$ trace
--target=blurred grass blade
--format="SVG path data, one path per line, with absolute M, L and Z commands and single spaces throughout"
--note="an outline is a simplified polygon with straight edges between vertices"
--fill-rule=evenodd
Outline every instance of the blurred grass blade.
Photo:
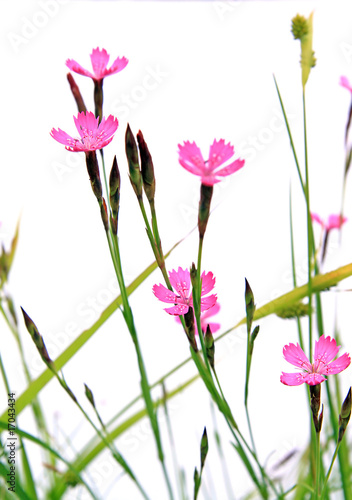
M 233 443 L 232 444 L 234 448 L 235 448 L 241 459 L 246 467 L 247 470 L 250 475 L 252 480 L 257 487 L 260 492 L 262 490 L 262 486 L 259 481 L 249 460 L 243 449 L 239 446 Z
M 97 321 L 89 328 L 81 333 L 54 361 L 55 366 L 58 371 L 74 356 L 93 335 L 122 304 L 121 296 L 119 295 L 101 314 Z M 41 375 L 31 382 L 27 388 L 18 398 L 16 402 L 16 413 L 20 414 L 23 410 L 53 377 L 53 373 L 47 368 Z M 127 294 L 129 295 L 138 288 L 153 271 L 158 267 L 155 261 L 143 271 L 127 288 Z M 164 257 L 168 257 L 170 254 L 183 240 L 179 240 Z M 6 420 L 6 411 L 1 415 L 0 420 Z
M 97 500 L 93 492 L 90 488 L 88 484 L 81 478 L 78 471 L 74 468 L 70 462 L 63 457 L 55 450 L 48 445 L 43 441 L 36 437 L 16 427 L 16 434 L 23 438 L 35 443 L 42 448 L 47 450 L 54 455 L 66 465 L 71 473 L 71 477 L 75 477 L 77 481 L 77 484 L 83 484 L 90 494 L 93 499 Z M 8 426 L 7 422 L 0 421 L 0 429 L 7 430 Z M 48 496 L 48 498 L 60 498 L 62 497 L 56 496 Z M 65 478 L 60 478 L 60 482 L 65 482 L 66 484 Z M 31 498 L 27 496 L 23 496 L 24 499 Z M 16 482 L 16 493 L 17 491 L 18 485 Z M 19 498 L 23 499 L 21 496 Z M 68 484 L 65 485 L 68 486 Z
M 17 481 L 17 473 L 16 476 L 16 486 L 15 488 L 16 494 L 6 492 L 5 496 L 1 496 L 2 499 L 12 499 L 16 497 L 21 500 L 36 500 L 37 498 L 38 497 L 29 496 L 19 483 L 19 481 Z M 1 461 L 0 464 L 0 476 L 3 477 L 5 483 L 7 484 L 9 470 Z
M 24 478 L 23 478 L 25 490 L 31 497 L 37 499 L 38 497 L 35 486 L 35 484 L 31 468 L 30 462 L 29 462 L 24 441 L 21 438 L 20 442 L 21 446 L 22 463 L 23 473 Z

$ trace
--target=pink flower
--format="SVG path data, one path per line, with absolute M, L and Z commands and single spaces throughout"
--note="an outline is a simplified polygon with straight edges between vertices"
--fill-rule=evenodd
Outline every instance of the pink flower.
M 220 324 L 218 323 L 213 323 L 208 321 L 208 317 L 209 318 L 217 314 L 220 310 L 220 304 L 216 301 L 215 305 L 210 308 L 202 313 L 200 318 L 201 322 L 201 328 L 204 333 L 206 332 L 207 328 L 208 324 L 212 333 L 213 333 L 217 332 L 220 328 Z M 178 316 L 175 318 L 178 323 L 182 323 L 181 322 Z M 195 333 L 198 334 L 198 331 L 196 327 Z M 196 326 L 196 322 L 195 320 L 195 324 Z
M 90 55 L 93 71 L 93 73 L 85 69 L 73 59 L 68 59 L 66 62 L 67 67 L 71 70 L 81 75 L 91 77 L 95 81 L 100 81 L 105 77 L 119 72 L 125 68 L 129 61 L 124 57 L 121 58 L 119 57 L 115 60 L 109 69 L 107 69 L 107 65 L 109 61 L 110 56 L 105 49 L 96 48 L 92 50 L 92 54 Z
M 177 293 L 171 291 L 161 284 L 153 286 L 153 292 L 158 299 L 164 302 L 176 304 L 173 307 L 165 308 L 165 311 L 172 315 L 183 315 L 187 313 L 190 307 L 193 307 L 190 273 L 188 269 L 183 270 L 180 266 L 177 271 L 173 270 L 169 272 L 170 283 Z M 214 288 L 215 280 L 211 272 L 207 273 L 203 272 L 201 276 L 202 283 L 201 296 L 201 312 L 208 310 L 215 305 L 217 298 L 214 294 L 207 297 L 203 296 L 207 294 Z
M 91 111 L 86 113 L 82 112 L 78 114 L 77 118 L 74 117 L 75 125 L 81 138 L 73 138 L 60 129 L 52 129 L 50 134 L 54 139 L 63 144 L 67 150 L 75 152 L 86 152 L 101 149 L 111 142 L 118 126 L 118 120 L 111 115 L 106 120 L 104 117 L 99 125 L 99 117 L 95 118 L 94 114 Z
M 227 165 L 222 168 L 218 168 L 222 165 L 234 155 L 234 148 L 230 143 L 226 144 L 224 140 L 220 139 L 219 141 L 214 140 L 213 144 L 210 146 L 209 159 L 205 161 L 200 150 L 195 142 L 191 143 L 188 141 L 184 142 L 184 145 L 178 145 L 179 149 L 179 163 L 187 170 L 192 173 L 201 177 L 201 181 L 203 185 L 211 186 L 221 181 L 221 178 L 230 175 L 243 167 L 245 162 L 244 160 L 238 159 Z
M 318 222 L 326 231 L 330 231 L 332 229 L 340 229 L 343 224 L 347 221 L 347 217 L 341 217 L 340 214 L 331 214 L 326 221 L 322 220 L 319 215 L 315 213 L 311 213 L 311 217 L 313 221 Z
M 295 345 L 291 343 L 284 346 L 283 351 L 284 358 L 290 363 L 297 367 L 301 368 L 303 372 L 297 373 L 282 373 L 280 380 L 284 385 L 294 386 L 306 383 L 309 385 L 317 385 L 326 380 L 325 375 L 337 374 L 346 369 L 350 364 L 351 360 L 349 354 L 345 353 L 334 361 L 332 361 L 337 354 L 341 346 L 336 346 L 336 340 L 323 335 L 315 342 L 314 361 L 312 365 L 299 345 Z
M 343 87 L 350 91 L 352 94 L 352 87 L 347 77 L 341 75 L 339 84 Z

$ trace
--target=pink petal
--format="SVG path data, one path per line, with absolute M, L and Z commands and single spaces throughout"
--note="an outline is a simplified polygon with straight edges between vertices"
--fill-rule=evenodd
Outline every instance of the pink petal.
M 104 139 L 109 137 L 113 135 L 116 131 L 118 127 L 118 122 L 117 118 L 116 118 L 111 115 L 109 115 L 107 119 L 103 118 L 97 130 L 98 135 L 103 133 L 104 135 Z
M 297 386 L 303 384 L 305 381 L 302 374 L 300 373 L 288 373 L 282 372 L 281 377 L 280 375 L 280 380 L 284 385 L 293 386 Z
M 205 311 L 205 310 L 209 309 L 214 306 L 217 300 L 217 296 L 215 295 L 209 295 L 211 296 L 201 298 L 201 312 Z
M 317 362 L 326 364 L 334 359 L 338 353 L 340 346 L 337 346 L 335 339 L 330 338 L 330 336 L 326 337 L 323 335 L 315 342 L 314 361 L 314 365 Z
M 59 129 L 57 129 L 57 130 L 53 128 L 50 133 L 51 136 L 57 141 L 66 146 L 68 146 L 70 144 L 74 143 L 75 140 L 65 132 L 63 130 Z
M 168 289 L 164 286 L 164 285 L 160 284 L 158 285 L 154 285 L 153 288 L 153 292 L 156 297 L 160 300 L 164 302 L 171 303 L 175 303 L 177 298 L 176 294 Z
M 187 162 L 180 157 L 179 158 L 179 162 L 186 170 L 195 175 L 197 175 L 201 176 L 202 174 L 202 170 L 194 165 L 190 163 Z
M 291 343 L 284 346 L 283 351 L 283 355 L 286 360 L 290 363 L 297 367 L 305 369 L 307 371 L 311 371 L 312 367 L 307 357 L 297 342 L 297 345 Z
M 188 269 L 183 270 L 180 266 L 177 271 L 173 270 L 169 273 L 170 282 L 172 286 L 180 296 L 188 298 L 190 295 L 190 290 L 191 284 L 190 277 L 190 273 Z
M 220 305 L 217 301 L 216 304 L 214 306 L 203 313 L 202 314 L 201 320 L 204 320 L 210 317 L 215 315 L 216 314 L 220 311 Z
M 105 76 L 108 76 L 119 72 L 125 68 L 129 62 L 127 58 L 123 57 L 122 58 L 118 57 L 113 63 L 111 67 L 105 71 Z
M 179 304 L 175 306 L 170 308 L 163 309 L 171 315 L 177 315 L 177 316 L 186 314 L 188 311 L 190 306 L 182 304 Z
M 334 229 L 340 229 L 343 224 L 347 221 L 347 218 L 345 217 L 341 217 L 341 215 L 340 214 L 336 215 L 335 214 L 331 214 L 328 218 L 327 225 L 326 223 L 326 228 L 327 230 Z
M 204 271 L 201 276 L 202 283 L 201 296 L 205 295 L 210 292 L 214 288 L 215 284 L 215 277 L 214 277 L 212 272 L 205 273 L 205 271 Z
M 213 170 L 224 163 L 234 155 L 234 148 L 230 143 L 226 144 L 223 138 L 218 141 L 214 140 L 213 144 L 210 146 L 208 164 L 208 169 Z
M 325 223 L 324 222 L 320 217 L 319 215 L 315 213 L 311 213 L 311 219 L 316 222 L 320 224 L 323 227 L 325 227 Z
M 323 371 L 321 369 L 321 373 L 325 375 L 335 374 L 339 373 L 344 370 L 350 365 L 351 361 L 350 355 L 348 353 L 344 353 L 344 354 L 325 366 Z
M 94 79 L 94 75 L 89 71 L 85 69 L 73 59 L 67 59 L 66 61 L 66 65 L 70 70 L 82 75 L 90 77 Z
M 98 48 L 92 50 L 92 54 L 90 56 L 95 78 L 93 79 L 100 80 L 105 77 L 105 71 L 110 57 L 106 50 L 104 49 L 101 50 Z
M 82 111 L 82 112 L 77 115 L 77 117 L 74 117 L 74 121 L 77 129 L 81 137 L 82 138 L 86 137 L 88 131 L 92 131 L 97 129 L 99 121 L 92 112 L 86 112 L 86 113 Z
M 305 383 L 306 383 L 311 386 L 320 384 L 321 383 L 325 380 L 326 380 L 324 376 L 322 374 L 316 373 L 310 373 L 306 374 L 302 374 Z
M 246 160 L 242 160 L 238 159 L 232 163 L 219 170 L 215 172 L 216 176 L 227 176 L 232 174 L 239 170 L 244 166 Z
M 339 84 L 348 90 L 352 93 L 352 87 L 347 77 L 345 76 L 341 76 L 340 79 Z
M 189 171 L 196 170 L 198 176 L 203 171 L 205 167 L 205 163 L 201 152 L 199 148 L 195 142 L 191 143 L 187 141 L 182 145 L 178 144 L 179 150 L 179 161 L 181 165 Z

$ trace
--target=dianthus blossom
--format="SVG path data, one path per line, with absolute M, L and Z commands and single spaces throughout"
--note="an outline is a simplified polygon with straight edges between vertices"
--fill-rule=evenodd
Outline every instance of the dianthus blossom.
M 346 353 L 334 360 L 341 346 L 337 346 L 335 339 L 323 335 L 315 343 L 314 359 L 312 365 L 309 361 L 301 347 L 292 343 L 284 346 L 283 351 L 284 358 L 293 365 L 301 369 L 300 373 L 288 373 L 282 372 L 280 380 L 284 385 L 295 386 L 305 383 L 312 386 L 317 385 L 326 380 L 326 376 L 339 373 L 347 368 L 351 363 L 350 355 Z
M 52 129 L 50 135 L 56 140 L 62 144 L 64 144 L 66 149 L 73 152 L 86 152 L 101 149 L 111 142 L 118 126 L 118 120 L 110 114 L 107 119 L 103 118 L 99 125 L 99 117 L 96 118 L 92 112 L 81 112 L 74 119 L 75 124 L 80 137 L 81 138 L 74 138 L 70 136 L 65 132 L 60 129 Z
M 67 67 L 71 70 L 81 75 L 91 77 L 95 81 L 101 81 L 105 77 L 119 72 L 125 68 L 128 63 L 128 59 L 124 57 L 121 58 L 119 57 L 113 62 L 110 68 L 107 68 L 110 56 L 105 49 L 96 48 L 92 50 L 92 54 L 90 55 L 93 72 L 85 69 L 78 63 L 72 59 L 68 59 L 66 62 Z
M 200 150 L 196 143 L 187 141 L 182 145 L 178 144 L 179 150 L 179 162 L 185 169 L 194 174 L 201 177 L 201 181 L 203 185 L 212 186 L 221 181 L 222 178 L 236 172 L 244 166 L 245 160 L 237 159 L 231 163 L 223 165 L 234 156 L 234 148 L 230 143 L 226 144 L 223 138 L 218 141 L 216 139 L 210 147 L 209 156 L 208 160 L 205 161 Z
M 330 231 L 332 229 L 340 229 L 343 224 L 347 221 L 347 218 L 342 216 L 342 218 L 340 214 L 330 214 L 327 220 L 323 220 L 319 215 L 315 213 L 311 213 L 311 216 L 312 220 L 320 224 L 326 231 Z
M 172 269 L 169 273 L 170 282 L 176 293 L 170 290 L 161 284 L 153 286 L 153 292 L 157 298 L 161 301 L 174 304 L 174 306 L 169 308 L 165 308 L 165 311 L 172 315 L 183 315 L 187 313 L 190 307 L 193 307 L 193 304 L 190 273 L 188 269 L 183 270 L 180 266 L 177 271 Z M 211 272 L 205 273 L 204 271 L 201 276 L 202 283 L 201 296 L 201 312 L 208 310 L 215 305 L 217 298 L 215 294 L 205 297 L 215 286 L 215 278 Z

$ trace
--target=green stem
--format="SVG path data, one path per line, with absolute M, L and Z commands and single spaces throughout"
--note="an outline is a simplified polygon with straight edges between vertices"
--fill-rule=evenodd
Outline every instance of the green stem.
M 169 494 L 171 500 L 173 500 L 173 495 L 171 485 L 165 465 L 164 456 L 159 427 L 156 414 L 154 410 L 152 398 L 146 370 L 134 322 L 132 311 L 129 304 L 127 292 L 125 285 L 123 276 L 117 235 L 113 235 L 113 243 L 117 265 L 116 275 L 119 283 L 121 296 L 123 307 L 123 314 L 135 347 L 139 369 L 141 377 L 141 387 L 143 396 L 153 432 L 155 438 L 159 459 L 161 463 L 164 476 Z
M 297 287 L 296 268 L 295 261 L 294 238 L 293 226 L 292 207 L 292 195 L 291 186 L 290 184 L 289 197 L 289 205 L 290 227 L 290 235 L 291 257 L 291 265 L 292 267 L 293 285 L 295 289 Z M 297 315 L 297 323 L 299 343 L 304 352 L 304 345 L 300 318 Z M 309 399 L 308 402 L 309 404 Z
M 308 311 L 309 329 L 309 358 L 312 363 L 313 351 L 312 319 L 312 247 L 312 239 L 313 241 L 310 207 L 309 180 L 308 157 L 307 125 L 306 120 L 306 111 L 305 88 L 303 86 L 303 113 L 304 135 L 304 147 L 305 169 L 305 190 L 304 188 L 306 205 L 307 228 L 308 272 L 308 293 L 309 307 Z
M 288 120 L 284 106 L 278 86 L 275 76 L 274 77 L 274 81 L 275 85 L 278 95 L 282 112 L 284 117 L 286 128 L 289 138 L 291 147 L 299 178 L 300 182 L 303 192 L 305 191 L 304 183 L 303 180 L 295 148 Z
M 324 480 L 324 481 L 320 497 L 322 499 L 320 500 L 324 500 L 324 497 L 326 492 L 328 481 L 330 477 L 335 460 L 337 456 L 341 441 L 337 443 L 328 471 Z M 344 498 L 348 498 L 346 497 L 344 496 Z
M 146 212 L 142 197 L 138 200 L 140 208 L 146 227 L 147 235 L 151 245 L 156 260 L 164 278 L 166 284 L 169 290 L 173 290 L 166 270 L 164 256 L 162 250 L 160 238 L 157 226 L 156 220 L 155 207 L 154 210 L 154 219 L 152 216 L 153 231 L 152 231 Z
M 316 434 L 316 474 L 315 483 L 316 481 L 315 488 L 315 494 L 316 500 L 320 499 L 319 498 L 320 477 L 320 465 L 321 461 L 320 456 L 320 432 Z

